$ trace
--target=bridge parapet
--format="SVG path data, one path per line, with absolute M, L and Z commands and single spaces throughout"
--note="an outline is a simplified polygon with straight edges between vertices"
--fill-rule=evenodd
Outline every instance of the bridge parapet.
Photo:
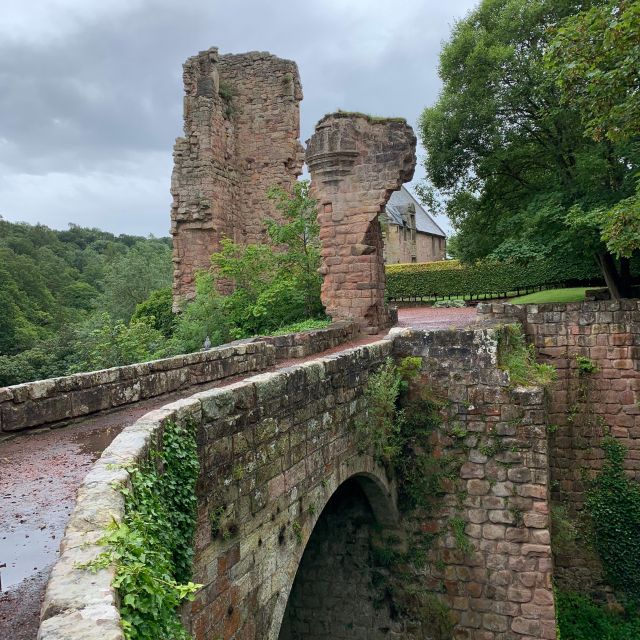
M 336 322 L 325 328 L 276 336 L 269 336 L 237 341 L 204 351 L 147 362 L 21 384 L 0 389 L 0 438 L 16 435 L 34 428 L 58 426 L 99 413 L 109 411 L 147 399 L 240 375 L 248 375 L 268 369 L 278 361 L 305 357 L 337 346 L 358 336 L 358 326 L 351 322 Z

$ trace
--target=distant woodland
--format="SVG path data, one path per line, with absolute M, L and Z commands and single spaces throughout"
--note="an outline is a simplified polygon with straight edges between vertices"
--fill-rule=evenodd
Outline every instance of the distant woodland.
M 167 238 L 147 238 L 125 235 L 116 236 L 103 231 L 72 225 L 65 231 L 52 230 L 44 226 L 9 222 L 0 218 L 0 386 L 118 364 L 124 360 L 133 361 L 144 358 L 156 350 L 163 333 L 149 317 L 131 324 L 137 306 L 155 293 L 170 301 L 171 264 L 171 240 Z

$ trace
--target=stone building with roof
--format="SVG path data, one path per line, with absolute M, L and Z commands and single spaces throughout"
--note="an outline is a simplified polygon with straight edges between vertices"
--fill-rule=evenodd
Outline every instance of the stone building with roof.
M 415 198 L 403 185 L 400 190 L 393 192 L 380 218 L 384 240 L 384 258 L 386 264 L 436 261 L 446 259 L 446 235 L 431 216 L 425 211 Z

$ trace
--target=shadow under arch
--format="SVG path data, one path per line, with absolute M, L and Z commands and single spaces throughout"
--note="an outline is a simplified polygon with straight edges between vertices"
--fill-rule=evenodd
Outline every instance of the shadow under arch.
M 379 526 L 393 528 L 398 522 L 399 516 L 394 497 L 394 490 L 381 470 L 377 469 L 373 472 L 356 472 L 340 483 L 327 499 L 316 518 L 305 545 L 292 558 L 289 565 L 287 588 L 280 591 L 273 613 L 267 640 L 282 640 L 286 638 L 299 636 L 282 636 L 283 626 L 290 601 L 299 582 L 308 554 L 318 542 L 317 538 L 324 533 L 322 529 L 327 523 L 328 514 L 336 515 L 349 499 L 359 501 L 361 509 L 346 509 L 342 516 L 347 519 L 353 518 L 354 512 L 362 522 L 351 524 L 371 526 Z M 369 521 L 365 523 L 366 519 L 364 511 L 369 513 Z M 327 638 L 335 636 L 327 635 Z

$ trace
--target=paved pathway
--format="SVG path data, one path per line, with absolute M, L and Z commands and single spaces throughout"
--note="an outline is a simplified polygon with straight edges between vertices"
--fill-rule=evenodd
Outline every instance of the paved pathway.
M 75 499 L 76 490 L 91 465 L 122 429 L 149 411 L 181 397 L 206 389 L 229 384 L 238 379 L 230 379 L 140 402 L 109 414 L 103 414 L 63 428 L 37 432 L 0 443 L 0 494 L 2 501 L 0 518 L 0 640 L 32 640 L 36 637 L 40 605 L 49 572 L 58 555 L 58 546 Z M 436 328 L 467 325 L 475 320 L 475 308 L 443 309 L 420 307 L 401 309 L 399 313 L 399 326 L 422 328 Z M 369 343 L 381 338 L 382 334 L 362 338 L 307 358 L 280 362 L 276 369 Z

